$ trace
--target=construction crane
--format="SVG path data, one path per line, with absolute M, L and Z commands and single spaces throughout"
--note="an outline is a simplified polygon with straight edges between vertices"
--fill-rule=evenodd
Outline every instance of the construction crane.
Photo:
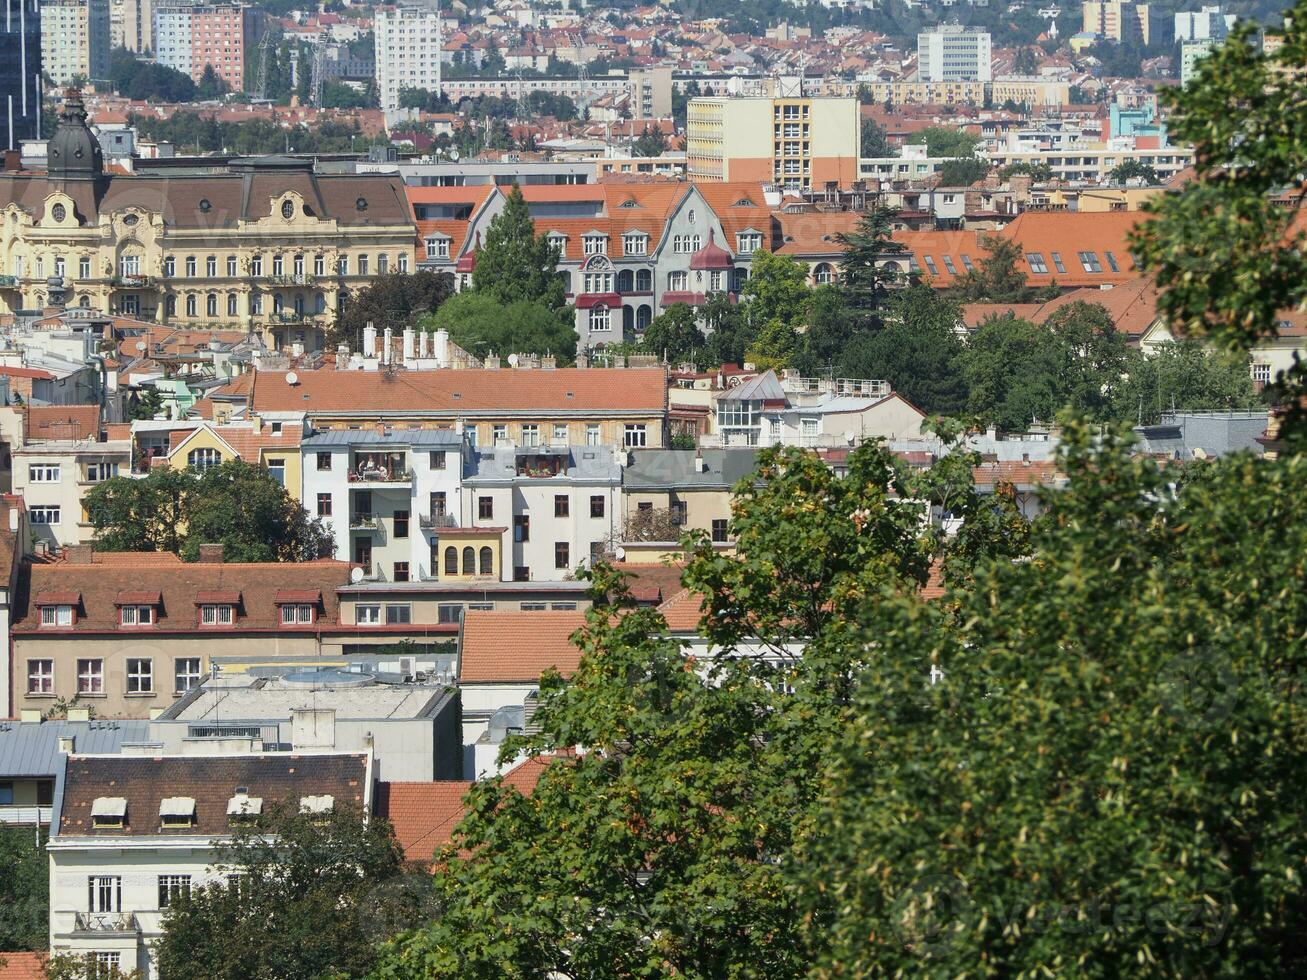
M 311 105 L 320 106 L 322 99 L 322 90 L 324 81 L 326 52 L 324 44 L 320 43 L 314 46 L 311 63 L 310 98 Z
M 266 29 L 259 40 L 259 65 L 255 91 L 251 96 L 257 99 L 266 99 L 266 94 L 268 67 L 268 58 L 272 41 L 272 32 Z

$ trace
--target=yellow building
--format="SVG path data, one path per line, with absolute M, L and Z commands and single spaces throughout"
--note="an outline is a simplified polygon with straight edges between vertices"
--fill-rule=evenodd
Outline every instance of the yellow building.
M 869 82 L 873 98 L 878 103 L 889 103 L 893 105 L 916 105 L 921 104 L 944 105 L 984 105 L 987 83 L 980 81 L 942 81 L 936 82 L 914 81 Z
M 416 231 L 401 179 L 396 176 L 317 173 L 311 160 L 278 157 L 237 160 L 226 164 L 130 175 L 106 174 L 98 142 L 88 129 L 80 95 L 70 91 L 47 151 L 48 173 L 4 173 L 0 183 L 0 314 L 46 306 L 51 279 L 61 280 L 70 304 L 187 327 L 257 331 L 275 347 L 316 347 L 338 311 L 342 296 L 389 272 L 406 272 L 415 264 Z
M 687 170 L 691 181 L 756 181 L 796 189 L 820 188 L 832 181 L 845 188 L 857 179 L 860 124 L 858 103 L 855 98 L 820 97 L 814 98 L 712 97 L 692 99 L 688 107 L 686 138 Z
M 301 453 L 302 423 L 264 422 L 256 416 L 253 420 L 216 424 L 138 422 L 133 424 L 133 472 L 145 473 L 159 465 L 179 469 L 202 470 L 236 460 L 264 467 L 272 477 L 285 487 L 290 496 L 299 501 L 303 483 L 301 476 Z
M 1020 77 L 995 79 L 990 85 L 990 99 L 993 104 L 1000 105 L 1010 102 L 1021 105 L 1040 106 L 1060 106 L 1069 104 L 1069 82 L 1064 80 Z

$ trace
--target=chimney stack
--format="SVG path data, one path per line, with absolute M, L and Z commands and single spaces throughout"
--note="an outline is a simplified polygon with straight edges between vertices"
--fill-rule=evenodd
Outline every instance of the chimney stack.
M 449 333 L 443 329 L 438 329 L 433 336 L 434 354 L 438 368 L 449 368 L 451 363 L 449 347 L 450 342 Z
M 406 326 L 402 332 L 402 362 L 405 366 L 409 366 L 416 356 L 415 347 L 415 332 L 411 326 Z
M 383 344 L 381 352 L 381 363 L 388 366 L 392 361 L 392 355 L 393 335 L 392 328 L 386 327 L 383 332 Z
M 63 550 L 65 560 L 68 564 L 79 565 L 90 565 L 93 561 L 93 544 L 74 544 L 64 546 Z
M 372 322 L 369 320 L 363 330 L 362 353 L 365 358 L 372 358 L 376 356 L 376 348 L 377 332 Z
M 209 564 L 221 564 L 224 560 L 224 545 L 220 542 L 218 543 L 203 543 L 199 545 L 199 550 L 198 562 Z

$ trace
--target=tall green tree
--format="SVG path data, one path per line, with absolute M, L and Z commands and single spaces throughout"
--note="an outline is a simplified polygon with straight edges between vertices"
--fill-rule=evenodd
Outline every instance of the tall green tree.
M 490 296 L 505 305 L 518 301 L 537 302 L 552 310 L 561 310 L 565 304 L 565 286 L 557 270 L 561 250 L 542 236 L 537 237 L 527 204 L 519 188 L 514 185 L 501 212 L 492 218 L 473 273 L 473 287 L 477 292 Z
M 892 154 L 888 143 L 886 130 L 872 118 L 867 117 L 862 119 L 860 126 L 860 153 L 862 157 L 876 158 L 887 157 Z
M 1125 371 L 1125 377 L 1115 391 L 1116 404 L 1114 413 L 1117 418 L 1146 424 L 1156 422 L 1163 413 L 1173 410 L 1237 410 L 1258 408 L 1260 400 L 1251 380 L 1247 356 L 1208 348 L 1195 340 L 1166 344 L 1146 355 L 1138 351 L 1130 352 Z
M 968 391 L 968 409 L 971 414 L 1009 431 L 1025 431 L 1034 420 L 1050 423 L 1063 404 L 1059 373 L 1063 358 L 1052 332 L 1042 325 L 1008 315 L 990 318 L 981 324 L 969 340 L 962 364 L 962 376 Z
M 417 923 L 435 911 L 429 876 L 405 867 L 403 853 L 386 821 L 376 818 L 366 820 L 358 810 L 340 805 L 328 816 L 304 814 L 284 804 L 272 806 L 256 826 L 242 828 L 218 849 L 216 863 L 238 876 L 210 884 L 170 904 L 163 921 L 164 933 L 155 950 L 160 975 L 179 980 L 259 980 L 266 977 L 307 978 L 362 976 L 376 963 L 378 941 L 390 933 Z
M 434 315 L 426 317 L 420 324 L 426 330 L 446 329 L 456 344 L 479 358 L 492 353 L 505 357 L 513 353 L 554 354 L 564 364 L 575 359 L 577 340 L 576 330 L 569 309 L 552 309 L 537 301 L 519 300 L 506 304 L 487 293 L 465 290 L 454 295 L 440 306 Z
M 640 343 L 641 349 L 661 357 L 666 357 L 669 363 L 674 365 L 697 358 L 705 340 L 698 324 L 698 317 L 694 309 L 687 304 L 677 303 L 668 307 L 658 316 L 654 318 L 645 330 Z
M 974 264 L 973 268 L 955 279 L 953 292 L 961 302 L 1006 303 L 1023 303 L 1040 302 L 1057 294 L 1054 287 L 1039 288 L 1029 286 L 1026 275 L 1019 265 L 1023 258 L 1019 245 L 1011 239 L 998 235 L 984 237 L 981 243 L 988 254 Z
M 43 847 L 48 834 L 30 827 L 0 825 L 0 867 L 5 871 L 0 876 L 0 951 L 43 951 L 48 949 L 49 930 L 48 897 L 49 892 L 48 861 Z
M 949 187 L 967 187 L 985 178 L 990 173 L 990 166 L 986 161 L 973 157 L 950 159 L 943 164 L 937 174 L 939 185 Z
M 356 351 L 361 345 L 362 331 L 371 322 L 379 331 L 388 326 L 398 329 L 416 324 L 419 319 L 437 310 L 454 292 L 452 275 L 426 270 L 419 270 L 413 273 L 384 275 L 346 298 L 332 332 L 332 340 L 348 342 Z
M 945 126 L 928 126 L 910 136 L 908 142 L 912 144 L 925 144 L 929 157 L 946 157 L 957 158 L 972 157 L 979 142 L 978 138 L 956 128 Z
M 806 268 L 789 256 L 759 250 L 753 254 L 749 278 L 744 284 L 743 297 L 747 306 L 747 315 L 757 325 L 774 320 L 791 327 L 801 322 L 808 301 L 809 293 Z
M 889 290 L 900 283 L 900 273 L 886 266 L 886 262 L 906 254 L 906 246 L 893 238 L 893 221 L 897 211 L 879 204 L 861 214 L 854 232 L 836 234 L 836 240 L 844 249 L 840 267 L 840 284 L 849 305 L 864 315 L 873 313 L 883 305 Z

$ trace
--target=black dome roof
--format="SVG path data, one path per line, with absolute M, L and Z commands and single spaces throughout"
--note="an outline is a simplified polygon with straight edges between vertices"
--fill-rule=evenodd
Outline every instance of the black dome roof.
M 87 118 L 80 91 L 70 88 L 65 94 L 56 131 L 47 144 L 47 169 L 49 177 L 65 179 L 93 179 L 103 175 L 103 162 L 102 151 L 98 141 L 87 125 Z

